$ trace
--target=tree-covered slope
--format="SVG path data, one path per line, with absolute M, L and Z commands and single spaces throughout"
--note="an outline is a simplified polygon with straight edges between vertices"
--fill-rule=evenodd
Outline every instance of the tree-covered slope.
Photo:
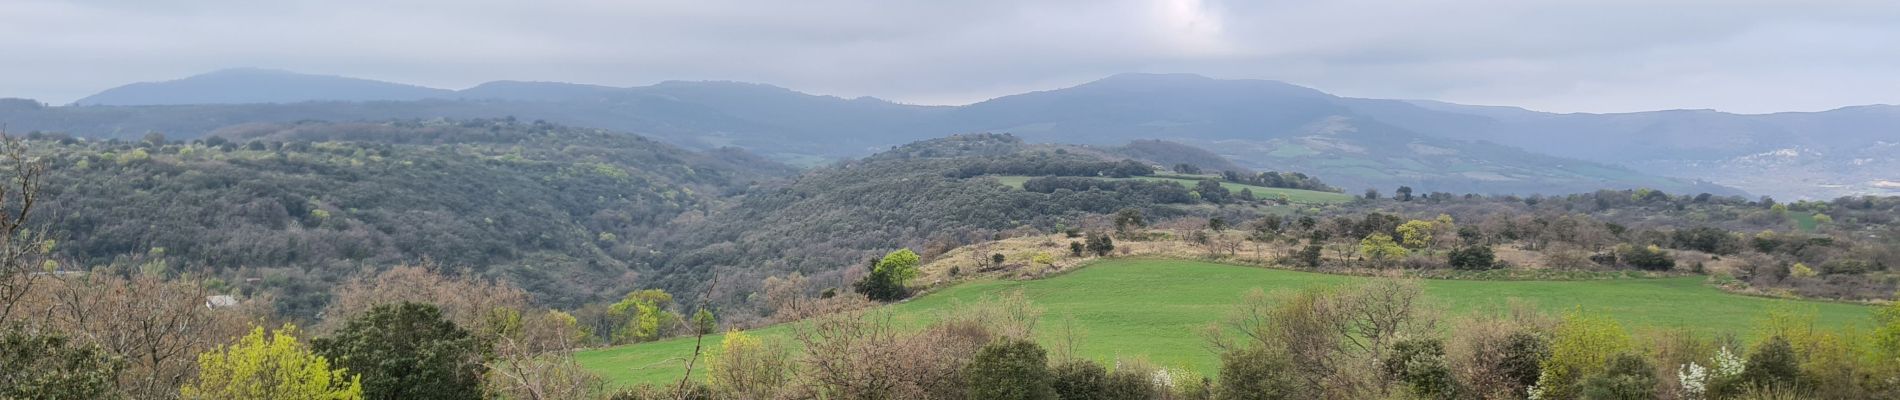
M 398 122 L 375 124 L 263 124 L 227 128 L 207 140 L 83 141 L 42 136 L 34 146 L 50 164 L 41 221 L 59 241 L 59 254 L 85 266 L 172 274 L 191 273 L 221 277 L 249 293 L 275 292 L 285 296 L 287 311 L 308 315 L 325 295 L 317 289 L 355 271 L 426 259 L 479 274 L 508 277 L 552 304 L 575 304 L 620 290 L 649 262 L 653 242 L 678 221 L 704 213 L 762 180 L 790 172 L 784 167 L 736 151 L 693 152 L 632 135 L 508 120 L 474 120 L 453 122 Z

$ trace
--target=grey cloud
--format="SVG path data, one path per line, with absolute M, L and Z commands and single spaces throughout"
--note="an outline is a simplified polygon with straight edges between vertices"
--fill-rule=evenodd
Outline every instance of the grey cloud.
M 781 2 L 577 0 L 521 1 L 485 0 L 0 0 L 0 95 L 33 97 L 58 103 L 130 81 L 163 80 L 225 67 L 257 66 L 458 88 L 498 79 L 564 81 L 625 86 L 674 79 L 750 80 L 843 97 L 865 95 L 918 103 L 962 103 L 1010 93 L 1070 85 L 1118 72 L 1196 72 L 1220 77 L 1278 79 L 1352 96 L 1437 99 L 1485 104 L 1509 104 L 1556 111 L 1627 111 L 1664 108 L 1712 108 L 1743 112 L 1822 109 L 1861 103 L 1900 103 L 1900 51 L 1900 2 L 1421 0 L 1263 1 L 1171 0 L 903 2 L 864 0 Z

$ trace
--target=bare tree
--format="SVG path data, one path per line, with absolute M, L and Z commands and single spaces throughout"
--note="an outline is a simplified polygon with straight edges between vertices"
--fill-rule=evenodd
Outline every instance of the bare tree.
M 46 166 L 42 161 L 30 154 L 25 142 L 6 135 L 4 128 L 0 126 L 0 181 L 0 217 L 0 247 L 0 321 L 12 321 L 24 299 L 30 294 L 45 267 L 51 243 L 45 239 L 42 230 L 32 228 L 28 223 L 36 204 Z

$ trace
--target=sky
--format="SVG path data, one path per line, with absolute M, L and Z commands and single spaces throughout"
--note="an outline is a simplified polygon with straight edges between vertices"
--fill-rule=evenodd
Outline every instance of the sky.
M 823 0 L 787 1 L 535 0 L 0 0 L 0 97 L 27 97 L 59 105 L 123 83 L 167 80 L 232 67 L 259 67 L 459 89 L 494 80 L 556 81 L 635 87 L 667 80 L 728 80 L 767 83 L 816 94 L 877 97 L 912 104 L 964 104 L 1009 94 L 1070 86 L 1122 72 L 1171 72 L 1286 81 L 1344 96 L 1441 100 L 1472 104 L 1510 105 L 1555 112 L 1620 112 L 1665 109 L 1709 109 L 1745 113 L 1822 110 L 1861 104 L 1900 104 L 1900 1 L 1608 0 L 1333 0 L 1327 1 L 1115 0 L 967 0 L 953 1 Z

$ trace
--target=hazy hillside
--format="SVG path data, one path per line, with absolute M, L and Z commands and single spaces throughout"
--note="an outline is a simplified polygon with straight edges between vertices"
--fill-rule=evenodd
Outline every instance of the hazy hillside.
M 416 100 L 451 95 L 451 91 L 394 83 L 344 77 L 302 74 L 285 71 L 250 68 L 238 68 L 217 71 L 171 81 L 135 83 L 110 89 L 75 101 L 75 105 L 175 105 L 200 104 L 289 103 L 311 101 L 367 101 Z
M 397 118 L 490 118 L 506 116 L 639 133 L 691 148 L 742 147 L 784 162 L 809 166 L 873 153 L 910 141 L 958 133 L 1008 132 L 1033 142 L 1115 145 L 1141 139 L 1160 139 L 1210 149 L 1248 169 L 1305 171 L 1350 189 L 1420 186 L 1459 192 L 1570 192 L 1604 188 L 1652 187 L 1675 192 L 1740 193 L 1720 185 L 1738 186 L 1749 192 L 1793 197 L 1880 193 L 1900 177 L 1884 176 L 1877 167 L 1887 158 L 1866 156 L 1867 150 L 1900 141 L 1888 126 L 1900 125 L 1895 107 L 1873 106 L 1814 113 L 1740 115 L 1706 111 L 1669 111 L 1617 114 L 1550 114 L 1510 107 L 1472 106 L 1430 101 L 1341 98 L 1312 89 L 1275 81 L 1215 79 L 1187 74 L 1123 74 L 1073 87 L 1015 95 L 957 107 L 903 105 L 872 98 L 851 99 L 807 94 L 775 86 L 733 82 L 672 82 L 626 88 L 547 82 L 494 82 L 459 91 L 430 90 L 426 100 L 366 102 L 341 94 L 294 104 L 214 104 L 106 107 L 0 106 L 0 117 L 16 131 L 61 131 L 84 136 L 134 138 L 152 130 L 183 138 L 196 137 L 228 124 L 306 120 L 375 121 Z M 147 104 L 188 104 L 197 88 L 170 83 L 140 86 L 171 94 L 149 98 Z M 1816 160 L 1763 165 L 1756 155 L 1792 149 L 1817 155 Z M 1777 167 L 1804 178 L 1765 182 L 1754 171 Z M 285 85 L 316 79 L 346 79 L 295 75 L 284 77 Z M 217 81 L 224 71 L 180 82 Z
M 614 295 L 652 261 L 653 243 L 682 218 L 704 214 L 760 182 L 789 173 L 789 169 L 737 151 L 694 152 L 633 135 L 506 120 L 443 122 L 253 124 L 228 128 L 204 141 L 82 141 L 42 136 L 34 145 L 50 161 L 42 223 L 59 242 L 60 256 L 92 268 L 179 273 L 206 273 L 229 281 L 246 294 L 293 293 L 281 306 L 293 316 L 308 316 L 327 300 L 319 289 L 357 271 L 427 259 L 487 276 L 505 276 L 551 304 L 575 304 Z

